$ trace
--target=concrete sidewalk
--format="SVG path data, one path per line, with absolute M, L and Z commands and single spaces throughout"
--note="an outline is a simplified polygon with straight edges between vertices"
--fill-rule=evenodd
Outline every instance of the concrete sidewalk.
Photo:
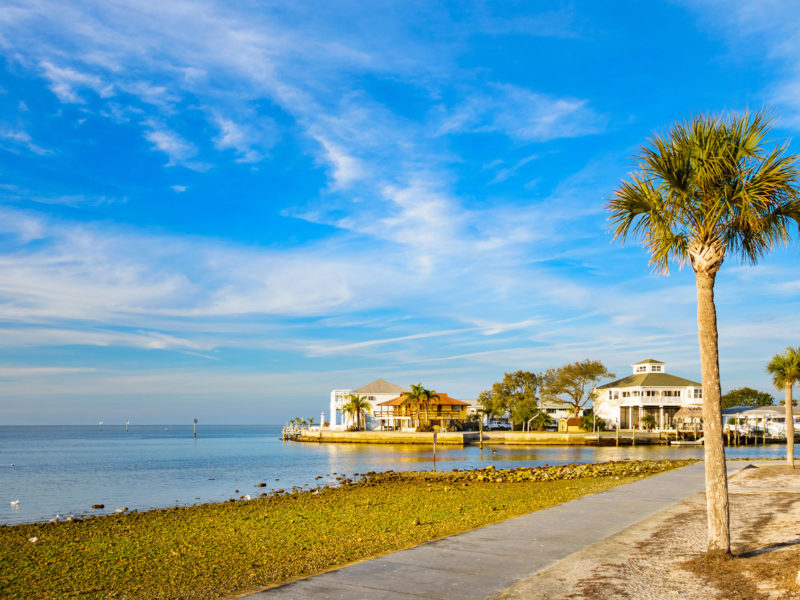
M 493 597 L 517 582 L 547 569 L 571 554 L 603 540 L 688 497 L 704 490 L 704 463 L 694 465 L 654 476 L 603 492 L 505 521 L 304 579 L 249 596 L 252 600 L 309 599 L 357 599 L 382 600 L 418 598 L 445 600 L 481 600 Z M 729 475 L 747 467 L 747 461 L 728 462 Z

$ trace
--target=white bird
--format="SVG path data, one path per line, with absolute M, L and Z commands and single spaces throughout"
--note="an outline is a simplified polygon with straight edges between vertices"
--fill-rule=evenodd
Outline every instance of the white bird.
M 124 508 L 120 507 L 115 510 L 115 513 L 120 513 L 124 512 Z
M 10 505 L 13 506 L 19 506 L 19 499 L 12 501 L 10 501 Z
M 248 494 L 244 496 L 245 501 L 246 500 L 250 500 L 251 498 L 252 497 Z
M 29 538 L 29 542 L 33 543 L 37 542 L 39 538 L 34 536 L 34 537 Z
M 53 523 L 59 522 L 61 518 L 59 514 L 56 514 L 56 516 L 48 522 Z

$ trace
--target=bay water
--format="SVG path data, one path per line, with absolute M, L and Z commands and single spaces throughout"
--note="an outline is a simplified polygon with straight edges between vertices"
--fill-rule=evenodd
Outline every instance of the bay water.
M 82 426 L 0 426 L 0 525 L 44 521 L 56 516 L 102 514 L 124 508 L 140 510 L 221 501 L 278 489 L 307 488 L 323 484 L 335 484 L 337 475 L 382 471 L 432 470 L 434 464 L 432 446 L 336 444 L 281 442 L 279 425 L 199 425 L 197 440 L 193 436 L 193 426 L 189 425 L 131 426 L 126 433 L 124 425 Z M 627 459 L 703 458 L 703 447 L 645 446 L 634 447 L 538 446 L 484 446 L 483 451 L 476 446 L 436 448 L 436 470 L 480 468 L 493 464 L 498 468 L 596 462 Z M 727 448 L 728 458 L 777 458 L 785 455 L 784 444 Z M 104 510 L 91 509 L 92 504 L 104 504 Z

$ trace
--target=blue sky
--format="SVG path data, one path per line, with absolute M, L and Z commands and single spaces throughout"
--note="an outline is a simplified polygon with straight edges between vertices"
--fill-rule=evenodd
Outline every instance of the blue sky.
M 674 269 L 668 278 L 652 272 L 641 247 L 612 242 L 603 204 L 630 170 L 637 147 L 673 121 L 698 113 L 768 107 L 776 120 L 775 141 L 790 139 L 800 127 L 800 35 L 796 30 L 800 9 L 791 3 L 653 2 L 452 2 L 62 2 L 9 0 L 0 14 L 0 423 L 182 422 L 265 423 L 324 411 L 331 388 L 358 387 L 380 376 L 402 385 L 419 382 L 455 397 L 472 398 L 511 369 L 541 370 L 584 358 L 598 359 L 623 376 L 637 359 L 658 358 L 675 374 L 699 379 L 693 273 Z M 723 390 L 744 385 L 772 390 L 763 368 L 771 355 L 798 341 L 800 286 L 797 243 L 748 268 L 729 257 L 717 282 Z

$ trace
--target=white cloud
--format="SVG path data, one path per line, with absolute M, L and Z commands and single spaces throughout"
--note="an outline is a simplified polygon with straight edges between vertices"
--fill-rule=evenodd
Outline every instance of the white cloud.
M 83 104 L 85 100 L 80 96 L 77 90 L 84 88 L 90 88 L 103 97 L 108 97 L 113 94 L 113 87 L 103 82 L 98 76 L 80 71 L 70 67 L 60 67 L 45 59 L 40 64 L 45 76 L 50 82 L 50 87 L 53 92 L 62 102 Z
M 17 151 L 23 149 L 40 156 L 52 154 L 53 152 L 34 143 L 30 135 L 26 132 L 22 130 L 0 129 L 0 147 L 4 147 L 13 151 Z
M 153 145 L 155 149 L 167 155 L 169 160 L 166 166 L 170 166 L 181 165 L 202 170 L 198 163 L 190 161 L 197 155 L 198 151 L 194 144 L 184 139 L 176 133 L 151 120 L 145 123 L 147 129 L 144 135 L 147 140 Z
M 272 120 L 265 116 L 257 117 L 258 127 L 249 124 L 237 123 L 230 119 L 218 115 L 215 119 L 220 134 L 214 139 L 215 147 L 220 150 L 234 150 L 237 156 L 237 162 L 246 163 L 255 163 L 261 161 L 265 155 L 258 148 L 265 145 L 271 145 L 274 127 Z
M 605 126 L 605 118 L 598 115 L 589 107 L 586 100 L 564 97 L 554 97 L 509 84 L 490 84 L 487 92 L 473 92 L 444 118 L 439 129 L 441 133 L 500 133 L 519 140 L 541 142 L 562 138 L 567 138 L 599 133 Z

